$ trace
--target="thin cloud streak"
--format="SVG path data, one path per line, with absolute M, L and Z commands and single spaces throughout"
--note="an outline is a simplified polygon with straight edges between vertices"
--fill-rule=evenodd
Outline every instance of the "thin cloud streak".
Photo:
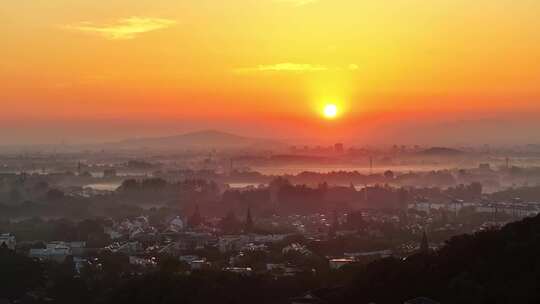
M 142 17 L 131 17 L 120 19 L 114 23 L 108 24 L 98 24 L 90 22 L 83 22 L 62 27 L 68 30 L 97 35 L 110 40 L 126 40 L 133 39 L 142 34 L 168 28 L 176 24 L 176 21 L 170 19 Z
M 290 4 L 294 6 L 302 6 L 313 3 L 317 2 L 319 0 L 273 0 L 278 3 L 283 3 Z
M 253 68 L 249 68 L 239 69 L 240 71 L 251 72 L 308 72 L 325 71 L 329 69 L 325 66 L 299 63 L 277 63 L 279 64 L 267 65 L 259 65 Z
M 302 63 L 294 63 L 289 62 L 285 63 L 281 63 L 269 65 L 259 65 L 255 67 L 239 68 L 234 70 L 234 72 L 242 74 L 249 73 L 281 72 L 300 73 L 322 72 L 326 71 L 335 70 L 345 70 L 354 71 L 359 69 L 358 65 L 354 64 L 349 64 L 346 68 L 338 67 L 330 67 L 323 65 L 318 65 Z

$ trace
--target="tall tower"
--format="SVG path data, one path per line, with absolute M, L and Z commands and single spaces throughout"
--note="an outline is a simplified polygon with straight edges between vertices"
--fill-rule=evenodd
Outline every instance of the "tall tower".
M 248 206 L 245 225 L 244 231 L 247 232 L 252 232 L 254 227 L 254 223 L 252 218 L 251 211 L 250 207 Z
M 328 235 L 331 238 L 335 237 L 338 229 L 339 223 L 337 212 L 338 211 L 334 211 L 333 216 L 333 220 L 329 228 Z
M 421 240 L 419 252 L 423 254 L 425 254 L 429 253 L 429 244 L 426 232 L 424 229 L 423 233 L 422 240 Z
M 203 221 L 199 208 L 199 207 L 198 203 L 195 207 L 195 210 L 191 217 L 188 220 L 188 224 L 191 228 L 195 228 L 201 225 Z

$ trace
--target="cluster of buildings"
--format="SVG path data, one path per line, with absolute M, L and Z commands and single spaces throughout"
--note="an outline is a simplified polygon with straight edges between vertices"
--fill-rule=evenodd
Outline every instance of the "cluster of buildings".
M 181 217 L 174 217 L 166 223 L 165 228 L 159 232 L 149 224 L 148 218 L 141 216 L 131 219 L 124 220 L 104 229 L 114 241 L 110 244 L 101 248 L 88 248 L 86 243 L 82 241 L 73 242 L 61 241 L 48 242 L 41 246 L 34 246 L 26 252 L 29 257 L 45 261 L 64 263 L 69 259 L 73 262 L 75 269 L 79 274 L 82 268 L 93 263 L 98 253 L 104 251 L 125 254 L 129 259 L 129 263 L 140 268 L 152 268 L 157 266 L 160 258 L 164 256 L 173 257 L 184 263 L 192 270 L 208 269 L 209 268 L 243 274 L 250 274 L 254 272 L 254 268 L 243 263 L 245 257 L 254 252 L 263 252 L 268 253 L 277 248 L 277 253 L 284 256 L 290 254 L 309 257 L 313 254 L 306 246 L 300 243 L 286 241 L 292 234 L 287 233 L 279 234 L 267 234 L 245 233 L 234 235 L 222 235 L 195 229 L 187 229 Z M 301 273 L 309 272 L 314 270 L 288 262 L 267 260 L 263 269 L 258 267 L 257 271 L 262 271 L 281 276 L 291 276 Z M 351 253 L 340 259 L 329 258 L 329 266 L 333 269 L 337 269 L 349 263 L 357 261 L 366 256 L 389 256 L 392 252 L 375 252 L 371 253 Z M 6 246 L 10 249 L 16 250 L 15 236 L 11 234 L 1 234 L 0 239 L 0 246 Z M 218 263 L 209 260 L 204 252 L 210 248 L 218 252 L 225 260 Z M 154 235 L 151 243 L 143 236 Z
M 461 201 L 455 201 L 449 204 L 445 203 L 427 202 L 418 202 L 408 205 L 408 208 L 414 210 L 429 213 L 436 210 L 438 211 L 442 210 L 458 214 L 462 210 L 466 208 L 476 213 L 493 214 L 503 214 L 517 218 L 521 218 L 535 216 L 540 213 L 540 202 L 523 202 L 519 199 L 515 199 L 511 202 L 488 202 L 468 203 Z
M 125 239 L 134 240 L 146 236 L 153 236 L 159 234 L 174 234 L 182 232 L 186 227 L 185 220 L 178 216 L 172 218 L 165 223 L 165 228 L 161 231 L 149 224 L 149 218 L 146 216 L 140 216 L 132 219 L 125 219 L 120 222 L 111 221 L 111 225 L 105 227 L 105 232 L 112 240 Z
M 236 273 L 249 274 L 255 271 L 262 271 L 287 276 L 311 270 L 299 266 L 290 261 L 266 259 L 263 269 L 245 263 L 246 256 L 254 252 L 261 252 L 271 256 L 282 255 L 309 256 L 313 254 L 306 245 L 288 237 L 300 234 L 308 241 L 325 241 L 337 237 L 345 238 L 358 236 L 358 230 L 347 225 L 347 214 L 322 214 L 275 216 L 257 220 L 257 227 L 287 228 L 288 232 L 258 233 L 253 232 L 253 220 L 249 211 L 245 229 L 236 234 L 226 234 L 210 221 L 202 221 L 196 226 L 192 226 L 193 218 L 186 219 L 180 216 L 171 216 L 154 227 L 147 216 L 140 216 L 119 221 L 106 221 L 103 229 L 113 242 L 101 248 L 87 248 L 86 242 L 72 242 L 62 241 L 50 242 L 38 248 L 29 249 L 28 256 L 37 259 L 62 263 L 71 256 L 78 271 L 92 260 L 95 253 L 106 251 L 123 254 L 129 257 L 130 264 L 145 268 L 151 268 L 158 265 L 160 257 L 174 257 L 188 266 L 192 270 L 212 268 Z M 389 236 L 382 230 L 385 224 L 396 227 L 417 235 L 426 230 L 424 225 L 442 211 L 459 213 L 464 207 L 479 213 L 495 214 L 499 213 L 519 217 L 533 216 L 540 213 L 540 203 L 523 203 L 516 200 L 510 203 L 471 203 L 457 202 L 442 204 L 426 202 L 419 202 L 408 206 L 409 210 L 423 211 L 428 216 L 423 218 L 416 214 L 409 215 L 405 220 L 399 214 L 371 211 L 362 212 L 362 219 L 370 224 L 362 229 L 362 235 L 368 239 L 383 239 Z M 380 250 L 351 252 L 344 252 L 340 255 L 327 257 L 329 269 L 338 269 L 352 263 L 367 262 L 380 258 L 402 255 L 426 248 L 431 248 L 424 233 L 425 242 L 418 246 L 418 241 Z M 17 244 L 14 234 L 0 234 L 0 246 L 15 250 Z M 209 256 L 208 251 L 220 256 L 219 262 Z M 197 209 L 195 215 L 200 216 Z M 249 226 L 251 231 L 245 230 Z
M 28 254 L 31 258 L 36 258 L 41 260 L 54 261 L 59 263 L 64 262 L 69 256 L 76 257 L 84 256 L 86 253 L 86 242 L 70 242 L 56 241 L 45 244 L 45 248 L 31 248 Z
M 540 202 L 531 202 L 525 203 L 517 201 L 516 202 L 506 203 L 507 202 L 497 203 L 486 203 L 475 206 L 475 211 L 479 213 L 499 214 L 500 213 L 508 215 L 514 217 L 522 218 L 535 216 L 540 213 Z

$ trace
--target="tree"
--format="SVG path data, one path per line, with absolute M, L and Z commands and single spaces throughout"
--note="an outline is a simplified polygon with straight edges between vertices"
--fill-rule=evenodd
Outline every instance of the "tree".
M 236 217 L 234 213 L 235 212 L 230 211 L 224 218 L 222 218 L 219 224 L 219 228 L 226 234 L 236 234 L 240 232 L 241 228 L 241 223 Z
M 11 300 L 15 300 L 21 297 L 28 292 L 42 286 L 44 279 L 43 269 L 40 263 L 29 258 L 18 254 L 6 248 L 0 248 L 0 296 Z
M 347 213 L 346 225 L 348 229 L 360 230 L 364 230 L 365 229 L 367 225 L 364 219 L 363 215 L 361 211 L 355 211 L 357 212 L 352 212 L 348 214 Z
M 140 189 L 140 184 L 137 180 L 133 179 L 126 179 L 128 180 L 124 180 L 121 185 L 118 189 L 120 191 L 124 191 L 128 192 L 138 190 Z
M 51 190 L 47 191 L 46 196 L 47 200 L 52 201 L 57 201 L 63 199 L 65 196 L 64 192 L 58 189 L 49 189 Z
M 10 200 L 15 203 L 17 203 L 21 201 L 23 197 L 19 190 L 15 188 L 14 188 L 10 191 L 9 196 Z
M 162 273 L 172 273 L 185 272 L 189 270 L 190 268 L 188 264 L 179 260 L 180 259 L 170 256 L 165 256 L 161 258 L 160 257 L 158 264 L 159 271 Z
M 192 228 L 195 228 L 199 226 L 203 223 L 203 219 L 200 213 L 198 204 L 195 206 L 195 210 L 191 217 L 188 220 L 188 226 Z
M 82 221 L 77 224 L 77 232 L 79 240 L 87 241 L 87 246 L 91 248 L 100 248 L 109 244 L 110 242 L 110 237 L 104 232 L 104 228 L 103 223 L 98 220 L 87 219 Z
M 393 180 L 394 178 L 394 172 L 390 170 L 388 170 L 384 172 L 384 177 L 388 180 Z

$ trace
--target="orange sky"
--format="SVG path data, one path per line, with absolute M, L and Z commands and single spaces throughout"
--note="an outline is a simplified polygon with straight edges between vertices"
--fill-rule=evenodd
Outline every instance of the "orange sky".
M 540 111 L 540 4 L 538 0 L 399 0 L 385 1 L 333 0 L 109 0 L 20 0 L 3 3 L 0 9 L 0 105 L 0 141 L 5 143 L 61 140 L 84 141 L 181 132 L 207 127 L 241 131 L 261 121 L 260 135 L 311 137 L 357 134 L 359 129 L 389 128 L 398 121 L 450 121 L 454 119 L 500 119 L 528 112 L 531 123 Z M 321 119 L 321 109 L 328 101 L 340 106 L 341 116 L 332 122 Z M 126 126 L 111 133 L 106 130 L 115 125 Z M 248 135 L 259 135 L 251 128 Z

